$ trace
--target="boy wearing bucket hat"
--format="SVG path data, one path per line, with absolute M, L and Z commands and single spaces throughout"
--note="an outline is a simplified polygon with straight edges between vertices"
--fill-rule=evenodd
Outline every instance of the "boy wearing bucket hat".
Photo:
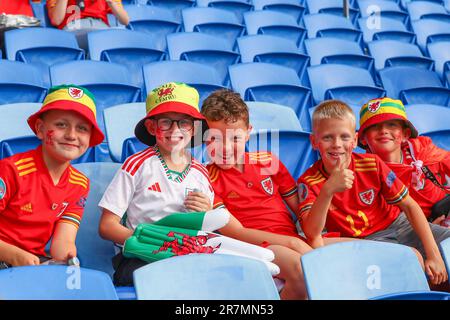
M 359 145 L 369 152 L 376 154 L 389 166 L 408 188 L 412 198 L 416 200 L 429 220 L 437 224 L 443 221 L 450 210 L 450 152 L 436 147 L 429 137 L 422 136 L 418 137 L 418 133 L 415 127 L 407 118 L 406 111 L 401 101 L 388 98 L 372 99 L 361 108 L 360 117 Z M 445 207 L 444 202 L 449 202 Z
M 310 138 L 313 148 L 319 151 L 321 158 L 301 176 L 298 182 L 303 195 L 300 200 L 299 211 L 299 218 L 306 236 L 315 247 L 323 245 L 321 234 L 325 226 L 328 232 L 339 232 L 344 236 L 362 239 L 398 243 L 415 248 L 415 252 L 433 284 L 439 284 L 447 281 L 448 277 L 437 243 L 443 240 L 450 235 L 449 230 L 442 227 L 428 224 L 420 207 L 409 195 L 406 187 L 396 175 L 377 155 L 352 153 L 357 144 L 356 123 L 355 116 L 351 108 L 340 100 L 329 100 L 321 103 L 314 111 L 312 121 L 313 130 Z M 422 255 L 426 259 L 423 265 Z
M 89 190 L 89 179 L 70 165 L 70 161 L 79 157 L 90 147 L 99 144 L 105 137 L 96 124 L 96 110 L 94 98 L 88 90 L 74 85 L 64 85 L 51 88 L 40 110 L 28 118 L 28 125 L 42 142 L 38 148 L 0 160 L 0 269 L 11 266 L 36 265 L 47 259 L 45 249 L 47 242 L 51 239 L 50 255 L 53 260 L 66 261 L 76 256 L 75 238 L 83 213 L 84 207 Z
M 150 147 L 129 157 L 124 163 L 111 182 L 99 204 L 103 211 L 98 233 L 103 237 L 121 245 L 132 236 L 135 229 L 140 223 L 153 223 L 175 212 L 197 212 L 211 210 L 214 196 L 206 168 L 191 156 L 185 148 L 201 144 L 203 132 L 207 129 L 205 118 L 199 111 L 199 95 L 196 89 L 185 84 L 171 82 L 154 89 L 149 94 L 146 100 L 147 115 L 135 126 L 135 135 L 140 141 Z M 138 259 L 124 258 L 120 252 L 114 259 L 113 263 L 116 270 L 114 280 L 116 285 L 132 285 L 132 271 L 147 263 Z M 125 220 L 125 226 L 121 224 L 121 220 Z

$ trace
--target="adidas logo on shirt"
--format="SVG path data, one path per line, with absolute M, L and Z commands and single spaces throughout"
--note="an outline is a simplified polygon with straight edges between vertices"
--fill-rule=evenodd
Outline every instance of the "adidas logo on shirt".
M 23 211 L 31 213 L 32 211 L 32 205 L 33 204 L 30 203 L 26 204 L 20 207 L 22 208 L 19 208 Z
M 148 190 L 151 190 L 157 192 L 161 192 L 161 190 L 158 182 L 154 184 L 149 187 L 148 186 Z

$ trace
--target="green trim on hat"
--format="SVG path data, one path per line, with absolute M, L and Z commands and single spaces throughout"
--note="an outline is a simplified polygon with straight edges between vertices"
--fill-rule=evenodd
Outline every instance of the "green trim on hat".
M 63 84 L 65 85 L 60 85 L 51 87 L 48 92 L 47 95 L 48 95 L 56 91 L 63 89 L 67 89 L 73 87 L 83 90 L 84 94 L 86 94 L 89 98 L 93 100 L 94 104 L 96 104 L 96 101 L 94 95 L 86 88 L 78 85 L 70 84 L 67 85 Z

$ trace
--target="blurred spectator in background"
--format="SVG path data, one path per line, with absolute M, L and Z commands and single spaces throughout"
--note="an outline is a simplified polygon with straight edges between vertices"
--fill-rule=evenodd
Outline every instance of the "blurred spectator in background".
M 34 15 L 29 0 L 0 0 L 0 13 L 11 14 L 17 15 L 17 14 L 30 16 L 33 17 Z

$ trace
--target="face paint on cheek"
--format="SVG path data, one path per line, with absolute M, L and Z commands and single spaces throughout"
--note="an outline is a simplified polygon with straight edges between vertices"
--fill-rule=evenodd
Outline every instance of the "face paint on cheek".
M 53 139 L 54 134 L 54 130 L 50 130 L 46 133 L 45 144 L 51 146 L 55 145 L 54 144 Z

